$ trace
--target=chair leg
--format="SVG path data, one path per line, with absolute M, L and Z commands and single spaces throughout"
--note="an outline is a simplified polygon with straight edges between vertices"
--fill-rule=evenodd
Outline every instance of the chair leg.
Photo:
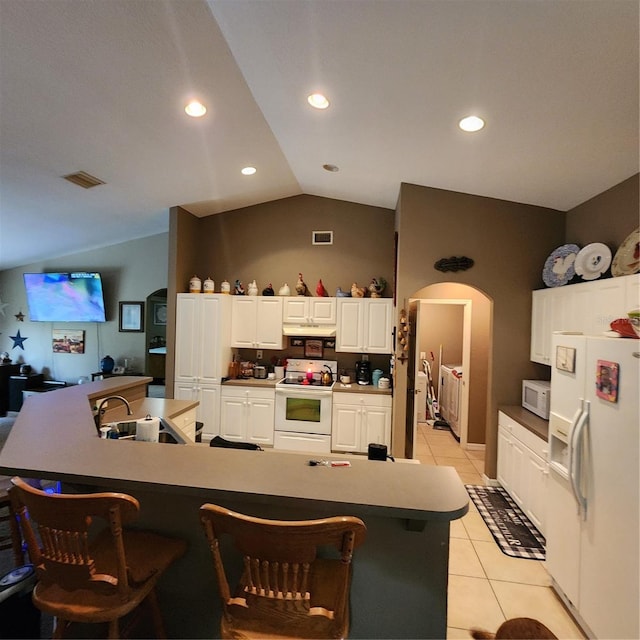
M 119 623 L 118 618 L 109 622 L 108 633 L 108 638 L 111 640 L 117 640 L 120 638 L 119 631 Z
M 69 627 L 70 623 L 68 621 L 58 618 L 54 618 L 54 627 L 53 638 L 57 640 L 64 638 L 65 631 Z
M 154 587 L 145 600 L 150 612 L 155 632 L 155 637 L 159 640 L 163 640 L 167 638 L 163 620 L 156 591 Z

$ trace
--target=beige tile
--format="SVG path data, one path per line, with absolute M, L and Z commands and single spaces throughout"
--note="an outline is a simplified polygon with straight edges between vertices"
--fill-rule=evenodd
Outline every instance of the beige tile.
M 447 457 L 440 456 L 436 453 L 433 453 L 437 464 L 441 466 L 452 466 L 460 473 L 468 473 L 477 474 L 477 471 L 473 465 L 472 462 L 465 458 Z
M 550 586 L 550 578 L 542 562 L 536 560 L 515 558 L 508 556 L 502 552 L 494 541 L 487 541 L 473 540 L 472 545 L 488 578 L 496 580 L 542 586 Z
M 544 624 L 559 638 L 564 640 L 581 639 L 586 638 L 567 612 L 562 603 L 550 587 L 527 585 L 492 580 L 491 585 L 502 609 L 507 619 L 518 617 L 530 617 L 538 620 Z
M 468 539 L 456 538 L 450 538 L 449 565 L 449 575 L 454 575 L 487 578 L 474 548 L 472 541 Z
M 457 519 L 450 522 L 450 538 L 458 538 L 469 539 L 468 535 L 464 526 L 461 519 Z
M 473 512 L 471 511 L 465 515 L 462 520 L 464 526 L 470 539 L 484 541 L 493 542 L 494 538 L 493 537 L 481 516 L 477 511 Z
M 495 630 L 505 619 L 495 595 L 488 580 L 474 577 L 450 575 L 448 590 L 448 606 L 447 625 L 459 629 L 467 629 L 477 626 L 491 630 Z
M 472 473 L 466 473 L 458 471 L 458 474 L 463 484 L 478 485 L 482 485 L 484 484 L 482 476 L 476 472 Z
M 414 457 L 419 460 L 422 464 L 426 464 L 434 466 L 436 466 L 436 462 L 432 455 L 420 453 L 421 454 L 414 454 Z
M 485 459 L 485 451 L 483 450 L 470 450 L 466 449 L 465 452 L 468 458 L 471 459 L 476 460 L 480 460 L 484 461 Z
M 459 447 L 455 445 L 442 444 L 430 442 L 429 444 L 431 448 L 432 452 L 435 457 L 452 458 L 461 459 L 469 462 L 463 450 Z
M 470 459 L 470 461 L 473 466 L 477 472 L 478 474 L 482 475 L 484 472 L 485 464 L 484 460 L 480 460 Z

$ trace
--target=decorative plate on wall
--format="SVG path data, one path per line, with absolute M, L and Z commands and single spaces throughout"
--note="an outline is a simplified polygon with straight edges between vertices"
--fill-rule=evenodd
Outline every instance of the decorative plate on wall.
M 551 287 L 555 287 L 565 285 L 572 279 L 575 274 L 575 270 L 574 266 L 577 256 L 581 248 L 574 244 L 566 244 L 557 248 L 548 256 L 543 269 L 543 280 L 546 286 Z
M 620 246 L 613 259 L 611 271 L 613 276 L 631 275 L 640 271 L 640 227 L 629 234 Z
M 612 256 L 611 251 L 604 243 L 591 243 L 581 249 L 576 258 L 574 266 L 576 274 L 586 281 L 594 280 L 602 276 L 610 266 Z

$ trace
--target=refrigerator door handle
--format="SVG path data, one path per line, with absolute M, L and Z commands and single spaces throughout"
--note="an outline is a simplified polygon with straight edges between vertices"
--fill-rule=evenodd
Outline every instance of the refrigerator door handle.
M 581 399 L 583 406 L 582 412 L 571 434 L 570 443 L 570 472 L 569 477 L 572 491 L 578 507 L 578 514 L 586 520 L 587 501 L 586 497 L 582 494 L 580 486 L 580 481 L 582 474 L 582 453 L 583 449 L 582 442 L 586 426 L 588 422 L 590 410 L 590 403 Z
M 583 408 L 584 402 L 582 398 L 580 398 L 580 408 L 577 409 L 570 426 L 568 430 L 568 437 L 567 441 L 568 453 L 568 462 L 567 475 L 570 480 L 574 463 L 573 446 L 573 440 L 577 425 L 583 413 Z M 573 493 L 573 486 L 572 491 Z

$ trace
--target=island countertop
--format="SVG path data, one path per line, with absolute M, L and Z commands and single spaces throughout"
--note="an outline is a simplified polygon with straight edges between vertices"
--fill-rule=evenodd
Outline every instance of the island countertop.
M 356 551 L 352 581 L 350 638 L 442 638 L 446 636 L 448 563 L 450 521 L 462 517 L 468 510 L 468 495 L 454 468 L 350 458 L 351 467 L 309 466 L 310 453 L 220 449 L 197 443 L 185 445 L 99 439 L 91 410 L 102 397 L 121 395 L 129 400 L 135 417 L 158 412 L 170 420 L 193 407 L 188 401 L 145 399 L 148 377 L 114 377 L 30 397 L 24 404 L 0 456 L 0 473 L 63 481 L 64 490 L 85 492 L 108 490 L 130 493 L 141 502 L 139 526 L 188 540 L 189 552 L 172 566 L 158 585 L 158 592 L 169 638 L 215 638 L 221 613 L 215 590 L 210 552 L 198 521 L 198 509 L 203 502 L 214 502 L 231 509 L 261 517 L 294 520 L 349 514 L 363 518 L 367 527 L 367 541 Z M 105 421 L 127 419 L 123 404 L 110 401 Z
M 468 496 L 454 469 L 447 467 L 385 463 L 353 459 L 347 468 L 312 467 L 308 465 L 309 455 L 276 451 L 265 453 L 211 448 L 203 445 L 173 445 L 133 441 L 104 440 L 99 438 L 93 421 L 92 406 L 100 399 L 110 395 L 122 395 L 145 386 L 151 379 L 135 377 L 114 377 L 30 397 L 23 407 L 0 455 L 0 472 L 108 487 L 114 478 L 120 487 L 147 489 L 162 485 L 165 492 L 196 493 L 209 490 L 230 495 L 242 494 L 286 503 L 316 501 L 341 505 L 341 512 L 353 506 L 371 513 L 418 520 L 452 520 L 463 516 L 468 508 Z M 136 417 L 144 417 L 151 405 L 154 412 L 164 409 L 178 413 L 186 401 L 155 401 L 134 395 L 131 401 Z M 112 403 L 106 418 L 126 419 L 126 409 L 119 403 Z

